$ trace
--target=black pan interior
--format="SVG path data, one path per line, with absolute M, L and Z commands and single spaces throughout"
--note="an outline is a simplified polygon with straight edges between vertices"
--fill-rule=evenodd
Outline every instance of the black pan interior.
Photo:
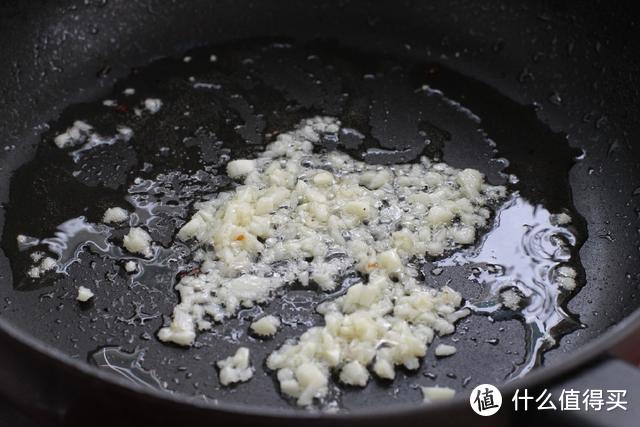
M 29 15 L 26 35 L 2 49 L 15 57 L 2 79 L 4 123 L 0 124 L 4 146 L 0 173 L 3 233 L 1 263 L 2 318 L 75 358 L 82 359 L 102 345 L 115 345 L 130 351 L 145 349 L 140 376 L 152 384 L 157 381 L 170 390 L 258 406 L 291 408 L 275 391 L 273 376 L 261 369 L 250 383 L 227 389 L 218 386 L 213 363 L 238 345 L 223 338 L 226 328 L 250 319 L 254 312 L 200 337 L 201 347 L 187 350 L 160 344 L 152 337 L 177 297 L 169 291 L 178 266 L 145 275 L 142 285 L 131 288 L 118 266 L 89 250 L 71 268 L 70 275 L 42 288 L 21 283 L 14 239 L 17 232 L 44 236 L 62 221 L 81 214 L 96 222 L 105 208 L 121 202 L 124 190 L 137 176 L 152 177 L 177 169 L 191 174 L 207 165 L 222 165 L 226 151 L 248 153 L 265 142 L 265 135 L 288 129 L 299 119 L 317 113 L 336 115 L 368 136 L 362 145 L 350 148 L 357 157 L 368 147 L 405 150 L 406 161 L 423 152 L 441 157 L 454 166 L 480 168 L 494 184 L 505 181 L 502 172 L 514 173 L 521 179 L 516 188 L 531 201 L 543 203 L 550 209 L 576 209 L 580 234 L 586 239 L 580 251 L 586 285 L 566 305 L 585 327 L 565 336 L 544 357 L 545 364 L 557 363 L 638 308 L 638 223 L 634 190 L 640 183 L 633 136 L 637 135 L 634 60 L 621 18 L 612 11 L 610 27 L 596 28 L 598 7 L 577 14 L 532 4 L 516 8 L 495 1 L 481 6 L 470 3 L 368 4 L 363 2 L 331 3 L 305 8 L 293 3 L 259 4 L 248 11 L 234 3 L 171 5 L 150 2 L 144 7 L 115 1 L 74 7 L 49 5 L 38 12 L 15 6 L 12 26 Z M 348 410 L 388 401 L 420 401 L 420 393 L 410 385 L 442 384 L 461 390 L 484 382 L 500 383 L 523 361 L 526 335 L 517 319 L 496 321 L 477 315 L 457 328 L 458 356 L 436 362 L 430 352 L 419 373 L 402 372 L 394 384 L 374 383 L 363 392 L 346 389 L 341 392 L 342 405 Z M 122 98 L 121 91 L 130 85 L 137 89 L 134 101 L 157 95 L 169 106 L 151 119 L 134 121 L 134 144 L 99 148 L 83 159 L 81 168 L 46 142 L 81 114 L 111 133 L 120 118 L 100 104 L 103 98 Z M 175 201 L 182 190 L 202 198 L 228 185 L 223 179 L 207 185 L 170 176 L 158 200 Z M 419 97 L 414 91 L 426 83 L 480 116 L 482 129 L 497 144 L 497 156 L 479 131 L 478 124 L 440 99 Z M 169 205 L 153 236 L 162 244 L 188 212 Z M 451 278 L 467 298 L 483 292 L 468 279 L 469 271 L 452 269 L 432 280 L 444 282 Z M 269 343 L 248 339 L 255 360 L 261 360 L 287 336 L 300 334 L 294 326 Z M 74 301 L 76 285 L 96 282 L 98 297 L 93 305 L 81 307 Z M 190 75 L 221 85 L 222 90 L 184 91 Z M 297 310 L 308 311 L 315 296 L 297 290 Z M 293 321 L 301 314 L 273 303 L 264 309 L 281 311 Z M 208 63 L 212 52 L 221 58 L 214 72 Z M 187 50 L 194 60 L 187 65 L 180 58 Z M 399 160 L 396 155 L 373 159 L 379 162 Z M 146 66 L 154 57 L 175 56 Z M 254 73 L 255 81 L 247 84 L 243 76 Z M 510 166 L 495 160 L 496 156 L 508 158 Z M 4 29 L 10 37 L 18 28 Z

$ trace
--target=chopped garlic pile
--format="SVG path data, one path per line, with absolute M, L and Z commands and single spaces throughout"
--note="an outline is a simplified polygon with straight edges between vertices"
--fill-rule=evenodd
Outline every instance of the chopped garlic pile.
M 296 398 L 299 405 L 309 405 L 313 398 L 322 398 L 327 392 L 327 383 L 330 369 L 337 369 L 342 382 L 349 385 L 365 386 L 369 379 L 368 365 L 379 378 L 390 379 L 395 378 L 395 366 L 401 365 L 413 371 L 419 367 L 419 358 L 423 357 L 435 333 L 446 335 L 454 332 L 454 322 L 468 314 L 468 310 L 457 310 L 461 302 L 460 294 L 448 287 L 438 290 L 427 288 L 410 278 L 402 284 L 391 282 L 387 272 L 372 272 L 369 277 L 368 284 L 360 283 L 349 288 L 345 296 L 320 306 L 318 310 L 324 314 L 325 326 L 311 328 L 302 335 L 297 342 L 287 343 L 268 357 L 267 365 L 270 369 L 277 370 L 281 388 L 284 393 Z M 323 374 L 324 382 L 306 385 L 302 380 L 310 368 Z
M 209 330 L 213 323 L 234 315 L 238 310 L 272 298 L 276 290 L 296 281 L 305 286 L 313 284 L 325 292 L 336 289 L 345 274 L 355 271 L 363 278 L 338 299 L 322 304 L 317 310 L 325 316 L 325 325 L 309 329 L 296 341 L 285 344 L 268 358 L 267 367 L 276 370 L 282 392 L 295 398 L 300 405 L 307 405 L 326 394 L 330 370 L 337 370 L 342 383 L 363 386 L 368 382 L 370 368 L 380 378 L 394 378 L 396 365 L 416 369 L 435 333 L 443 335 L 454 332 L 454 322 L 469 312 L 459 309 L 461 296 L 451 288 L 431 289 L 419 281 L 417 268 L 410 260 L 426 255 L 438 256 L 449 250 L 474 242 L 477 228 L 485 226 L 490 215 L 490 204 L 504 196 L 505 188 L 487 185 L 478 170 L 461 170 L 423 158 L 420 163 L 389 166 L 370 165 L 339 152 L 313 153 L 313 145 L 325 137 L 336 138 L 341 124 L 333 118 L 318 117 L 303 121 L 294 131 L 281 134 L 254 160 L 238 160 L 228 163 L 228 175 L 242 182 L 233 191 L 221 193 L 214 199 L 197 205 L 198 211 L 180 231 L 178 237 L 183 240 L 195 239 L 199 247 L 195 257 L 202 263 L 198 274 L 182 278 L 176 288 L 180 294 L 180 303 L 174 308 L 172 323 L 158 332 L 159 339 L 191 346 L 198 330 Z

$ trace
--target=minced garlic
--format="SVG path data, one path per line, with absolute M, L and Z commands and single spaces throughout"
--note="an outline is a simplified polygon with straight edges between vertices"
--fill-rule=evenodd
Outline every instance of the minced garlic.
M 63 133 L 58 135 L 54 138 L 54 142 L 58 148 L 65 148 L 77 145 L 85 142 L 91 133 L 93 127 L 85 122 L 84 121 L 76 120 L 71 127 L 70 127 Z
M 502 300 L 503 306 L 511 310 L 516 311 L 520 308 L 520 304 L 522 303 L 522 299 L 518 292 L 514 289 L 508 289 L 500 293 Z
M 240 159 L 240 160 L 231 161 L 227 165 L 227 173 L 229 177 L 234 178 L 245 177 L 255 169 L 255 160 Z
M 155 98 L 148 98 L 144 100 L 144 108 L 152 114 L 154 114 L 158 112 L 161 108 L 163 104 L 162 100 Z
M 252 332 L 259 336 L 264 337 L 269 337 L 275 335 L 279 328 L 281 324 L 280 320 L 275 316 L 269 315 L 261 318 L 250 325 Z
M 551 215 L 550 220 L 551 224 L 554 225 L 559 226 L 571 224 L 572 220 L 571 216 L 566 213 L 562 212 L 563 213 L 555 214 Z
M 266 366 L 276 371 L 282 392 L 296 399 L 301 406 L 326 395 L 330 370 L 337 370 L 341 382 L 362 387 L 368 382 L 370 368 L 379 378 L 393 379 L 397 364 L 412 370 L 417 368 L 435 334 L 444 335 L 454 332 L 454 322 L 468 314 L 468 310 L 460 310 L 461 296 L 451 288 L 432 289 L 419 282 L 417 267 L 409 260 L 426 255 L 439 256 L 450 250 L 474 242 L 477 228 L 485 226 L 490 215 L 490 204 L 504 196 L 505 187 L 487 185 L 480 172 L 470 169 L 461 170 L 423 158 L 420 163 L 386 166 L 366 164 L 340 152 L 313 153 L 313 145 L 328 135 L 337 136 L 340 123 L 333 118 L 318 117 L 302 121 L 293 131 L 281 134 L 254 160 L 241 159 L 228 163 L 227 174 L 241 183 L 233 191 L 221 193 L 215 199 L 195 205 L 198 210 L 177 234 L 181 240 L 194 239 L 199 246 L 202 263 L 198 274 L 183 277 L 176 287 L 180 294 L 180 303 L 174 308 L 172 323 L 158 332 L 159 339 L 191 346 L 198 330 L 209 330 L 213 323 L 234 315 L 239 309 L 269 300 L 277 289 L 296 281 L 305 286 L 315 285 L 322 291 L 334 290 L 345 273 L 356 271 L 364 277 L 342 296 L 317 308 L 324 315 L 325 325 L 311 328 L 295 341 L 288 342 L 269 356 Z
M 455 390 L 447 387 L 420 387 L 423 395 L 423 401 L 426 403 L 430 403 L 442 401 L 451 400 L 455 395 Z
M 555 280 L 558 285 L 566 290 L 571 291 L 575 289 L 577 285 L 576 279 L 577 275 L 576 270 L 571 267 L 567 266 L 561 266 L 555 270 Z
M 76 299 L 80 302 L 86 302 L 90 300 L 90 299 L 94 297 L 94 293 L 89 289 L 83 286 L 79 286 L 77 295 Z
M 248 348 L 244 347 L 240 347 L 234 355 L 222 360 L 218 361 L 217 365 L 220 370 L 219 375 L 220 383 L 225 386 L 234 383 L 248 381 L 253 375 L 254 370 L 250 363 L 250 352 Z
M 152 240 L 149 234 L 143 229 L 139 227 L 134 227 L 129 230 L 128 234 L 124 236 L 123 241 L 124 246 L 129 252 L 133 253 L 137 253 L 142 255 L 147 258 L 151 257 L 153 253 L 151 248 L 151 244 Z
M 455 346 L 450 345 L 446 344 L 440 344 L 436 346 L 434 353 L 437 357 L 445 357 L 450 356 L 456 353 L 457 350 Z
M 40 261 L 40 263 L 30 268 L 27 272 L 27 274 L 30 278 L 35 279 L 41 278 L 44 274 L 55 269 L 57 266 L 56 260 L 50 257 L 38 257 L 37 259 L 33 258 L 35 262 Z
M 138 267 L 138 265 L 135 261 L 129 260 L 131 261 L 127 261 L 124 265 L 124 268 L 126 272 L 131 274 L 137 271 Z
M 127 220 L 129 216 L 128 212 L 124 209 L 119 207 L 113 207 L 107 209 L 104 214 L 102 220 L 103 223 L 119 223 L 123 222 Z

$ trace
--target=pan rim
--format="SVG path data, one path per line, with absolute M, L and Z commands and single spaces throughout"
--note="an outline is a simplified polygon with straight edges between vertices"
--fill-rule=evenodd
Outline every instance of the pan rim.
M 347 412 L 330 413 L 305 411 L 293 407 L 289 410 L 281 408 L 260 407 L 230 402 L 216 403 L 209 401 L 202 401 L 181 393 L 168 393 L 164 391 L 145 387 L 108 373 L 81 360 L 72 358 L 62 351 L 23 331 L 6 319 L 0 317 L 0 333 L 53 361 L 92 379 L 102 381 L 122 392 L 132 392 L 165 404 L 179 405 L 199 410 L 226 413 L 230 415 L 281 418 L 326 419 L 355 420 L 376 417 L 399 417 L 426 412 L 443 412 L 466 406 L 467 394 L 458 394 L 453 400 L 425 405 L 411 403 L 394 405 L 389 408 L 360 408 Z M 579 348 L 566 362 L 539 368 L 518 379 L 497 386 L 503 394 L 511 395 L 517 388 L 532 388 L 542 383 L 552 383 L 603 355 L 611 348 L 622 341 L 640 328 L 640 309 L 636 309 L 621 321 L 611 326 L 602 334 Z

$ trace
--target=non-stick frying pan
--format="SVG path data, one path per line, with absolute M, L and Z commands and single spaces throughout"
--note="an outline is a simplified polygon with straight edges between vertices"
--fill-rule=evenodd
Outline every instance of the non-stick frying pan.
M 338 393 L 345 411 L 334 415 L 297 409 L 278 395 L 272 374 L 261 367 L 252 382 L 227 389 L 218 385 L 213 363 L 238 345 L 225 339 L 226 331 L 245 328 L 252 311 L 200 338 L 201 346 L 187 350 L 162 344 L 152 338 L 178 297 L 170 290 L 180 262 L 148 267 L 140 283 L 133 283 L 97 246 L 87 248 L 65 276 L 42 284 L 26 283 L 17 272 L 23 269 L 14 239 L 17 233 L 44 236 L 67 218 L 82 215 L 95 223 L 105 208 L 123 201 L 123 192 L 137 177 L 150 178 L 176 170 L 191 175 L 208 166 L 222 166 L 228 155 L 248 155 L 272 134 L 289 129 L 298 119 L 317 113 L 336 115 L 368 136 L 363 146 L 345 147 L 359 157 L 368 146 L 398 151 L 376 157 L 377 162 L 411 161 L 419 152 L 442 157 L 456 167 L 477 167 L 496 183 L 512 172 L 520 181 L 512 187 L 528 200 L 553 210 L 568 209 L 575 215 L 583 287 L 562 305 L 576 322 L 557 332 L 558 343 L 542 355 L 542 367 L 503 386 L 506 401 L 515 388 L 553 387 L 589 363 L 593 378 L 607 377 L 615 388 L 637 386 L 637 372 L 621 363 L 600 358 L 638 327 L 639 245 L 638 194 L 638 46 L 633 12 L 621 4 L 566 2 L 559 6 L 535 2 L 315 2 L 135 2 L 103 1 L 6 2 L 0 7 L 1 103 L 0 223 L 2 227 L 0 390 L 35 415 L 59 423 L 179 424 L 206 422 L 351 424 L 358 423 L 484 421 L 472 413 L 466 399 L 471 386 L 483 383 L 500 384 L 517 372 L 527 354 L 527 330 L 518 318 L 496 319 L 477 314 L 458 326 L 456 357 L 436 362 L 429 352 L 419 373 L 402 372 L 392 385 L 375 382 L 363 391 L 344 389 Z M 106 133 L 131 113 L 125 105 L 149 96 L 161 96 L 168 107 L 157 116 L 136 121 L 134 143 L 100 147 L 86 154 L 79 166 L 51 145 L 51 136 L 80 116 L 91 117 Z M 163 222 L 155 224 L 158 242 L 175 231 L 174 217 L 186 215 L 180 197 L 204 198 L 229 184 L 204 173 L 198 180 L 167 174 L 154 195 L 166 208 Z M 136 383 L 85 363 L 103 346 L 120 348 L 119 361 L 131 364 Z M 262 309 L 280 313 L 295 323 L 296 316 L 309 316 L 314 298 L 306 291 L 295 291 Z M 461 397 L 447 404 L 422 406 L 416 384 L 456 387 Z M 470 298 L 483 292 L 462 267 L 428 280 L 452 281 Z M 293 327 L 271 343 L 246 338 L 258 361 L 287 337 L 301 333 Z M 104 113 L 101 99 L 119 98 L 129 85 L 136 87 L 136 98 L 121 103 L 121 116 Z M 184 91 L 182 85 L 191 74 L 208 77 L 209 90 L 240 96 Z M 94 283 L 98 295 L 93 305 L 77 305 L 73 292 L 82 283 Z M 415 92 L 425 84 L 447 96 L 448 103 L 437 97 L 418 101 Z M 258 69 L 259 82 L 244 83 L 244 67 Z M 505 404 L 499 423 L 518 417 Z M 211 53 L 220 58 L 215 72 L 206 71 Z M 181 58 L 187 52 L 194 59 L 187 66 Z M 634 411 L 634 389 L 628 396 Z

